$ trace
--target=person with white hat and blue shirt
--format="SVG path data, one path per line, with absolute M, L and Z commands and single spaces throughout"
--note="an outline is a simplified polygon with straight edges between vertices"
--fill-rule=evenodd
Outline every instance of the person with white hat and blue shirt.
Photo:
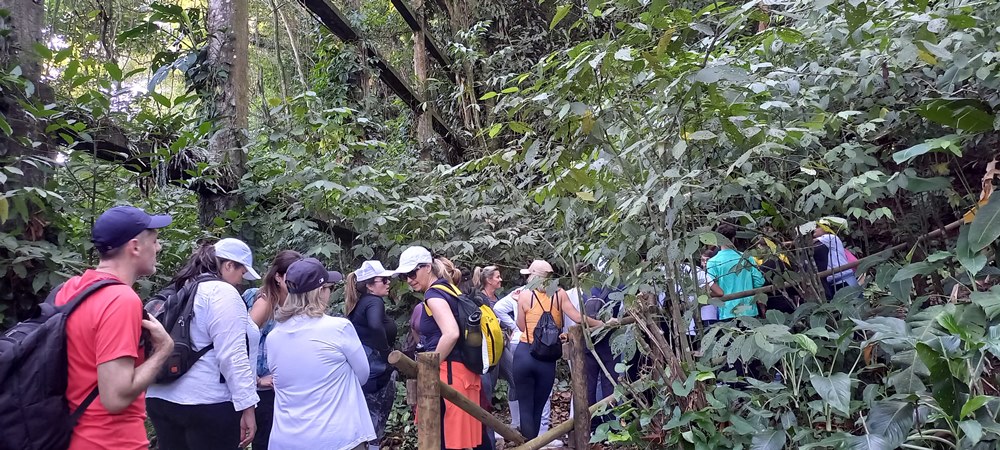
M 311 449 L 345 450 L 364 449 L 376 436 L 361 385 L 369 376 L 368 360 L 355 328 L 348 319 L 325 314 L 330 301 L 331 285 L 344 279 L 339 272 L 328 271 L 316 258 L 307 258 L 291 264 L 284 275 L 289 296 L 275 311 L 276 324 L 265 343 L 275 392 L 274 418 L 269 447 L 282 450 Z
M 370 371 L 369 377 L 362 381 L 362 387 L 376 433 L 378 438 L 382 438 L 395 396 L 395 383 L 392 376 L 394 372 L 389 365 L 388 356 L 396 340 L 398 331 L 396 323 L 385 314 L 385 299 L 388 295 L 392 276 L 396 273 L 386 270 L 379 260 L 363 261 L 360 268 L 348 275 L 345 290 L 345 315 L 353 324 L 368 356 Z M 369 443 L 369 450 L 380 448 L 377 440 Z
M 247 309 L 236 287 L 244 280 L 259 280 L 260 276 L 253 267 L 253 255 L 248 245 L 238 239 L 228 238 L 198 249 L 171 282 L 178 290 L 203 274 L 211 274 L 218 278 L 199 282 L 195 291 L 190 340 L 196 350 L 214 345 L 178 379 L 167 384 L 154 384 L 147 390 L 147 411 L 158 436 L 158 448 L 165 450 L 203 448 L 230 449 L 246 447 L 253 439 L 256 429 L 254 409 L 259 400 L 256 388 L 256 379 L 248 354 L 257 354 L 256 346 L 259 341 L 259 329 L 249 318 Z

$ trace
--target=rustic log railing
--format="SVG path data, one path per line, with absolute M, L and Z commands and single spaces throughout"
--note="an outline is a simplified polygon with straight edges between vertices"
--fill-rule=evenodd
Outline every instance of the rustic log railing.
M 570 446 L 580 450 L 589 448 L 590 432 L 592 415 L 612 401 L 612 394 L 588 408 L 586 372 L 583 368 L 585 354 L 588 350 L 581 325 L 575 325 L 569 329 L 568 356 L 571 367 L 571 381 L 573 400 L 573 413 L 571 418 L 551 428 L 546 432 L 530 440 L 473 401 L 440 380 L 439 357 L 438 353 L 422 353 L 417 355 L 417 363 L 397 350 L 391 353 L 388 360 L 404 377 L 417 378 L 418 418 L 421 424 L 417 447 L 421 450 L 440 450 L 440 422 L 424 422 L 424 418 L 433 415 L 440 421 L 440 397 L 446 399 L 495 431 L 507 441 L 517 445 L 516 450 L 537 450 L 571 432 Z M 432 436 L 424 433 L 434 433 L 439 436 Z

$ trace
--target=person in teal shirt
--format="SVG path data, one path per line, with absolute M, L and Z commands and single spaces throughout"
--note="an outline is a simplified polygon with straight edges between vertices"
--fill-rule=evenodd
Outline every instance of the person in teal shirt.
M 725 295 L 761 287 L 765 284 L 765 279 L 753 258 L 745 255 L 726 245 L 721 245 L 718 253 L 708 260 L 706 269 Z M 758 316 L 758 308 L 752 296 L 725 301 L 719 309 L 719 320 L 728 320 L 740 316 Z M 716 231 L 731 242 L 735 239 L 736 229 L 732 224 L 724 223 L 719 226 Z

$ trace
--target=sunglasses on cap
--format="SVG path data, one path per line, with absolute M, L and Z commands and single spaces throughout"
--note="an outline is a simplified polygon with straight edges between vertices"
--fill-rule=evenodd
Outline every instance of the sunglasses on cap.
M 398 275 L 399 279 L 405 281 L 416 277 L 417 272 L 422 269 L 431 266 L 428 264 L 424 263 L 422 264 L 418 264 L 412 271 Z

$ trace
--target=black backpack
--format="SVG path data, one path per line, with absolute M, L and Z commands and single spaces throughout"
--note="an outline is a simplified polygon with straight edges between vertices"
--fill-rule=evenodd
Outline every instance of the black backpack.
M 529 338 L 530 354 L 536 359 L 541 361 L 554 362 L 561 358 L 562 354 L 562 343 L 560 339 L 561 330 L 557 325 L 552 314 L 552 310 L 558 303 L 558 294 L 555 299 L 551 300 L 549 309 L 543 311 L 536 324 L 534 329 Z M 532 290 L 532 299 L 530 308 L 532 308 L 536 298 L 535 292 Z
M 459 336 L 451 355 L 446 356 L 445 360 L 462 362 L 473 374 L 482 374 L 484 369 L 482 347 L 471 346 L 466 344 L 466 337 L 469 332 L 482 332 L 478 330 L 469 330 L 469 317 L 476 313 L 481 313 L 481 305 L 478 300 L 465 294 L 455 295 L 451 288 L 435 284 L 432 288 L 444 294 L 455 317 L 459 330 Z M 424 306 L 426 315 L 431 316 L 431 311 L 425 302 Z
M 104 279 L 93 283 L 61 306 L 55 306 L 55 298 L 62 285 L 55 288 L 40 307 L 40 312 L 36 317 L 19 323 L 5 333 L 0 340 L 0 431 L 0 450 L 64 449 L 69 446 L 73 429 L 81 416 L 99 394 L 96 386 L 75 411 L 70 412 L 66 396 L 68 376 L 67 343 L 65 328 L 68 317 L 88 297 L 102 287 L 123 284 L 115 279 Z
M 214 348 L 214 344 L 210 344 L 199 350 L 195 350 L 191 335 L 191 327 L 194 316 L 194 298 L 199 284 L 206 281 L 220 280 L 215 274 L 202 274 L 188 281 L 178 292 L 172 283 L 149 299 L 146 305 L 146 311 L 161 323 L 174 341 L 174 349 L 156 377 L 156 384 L 168 384 L 180 378 L 205 354 Z

